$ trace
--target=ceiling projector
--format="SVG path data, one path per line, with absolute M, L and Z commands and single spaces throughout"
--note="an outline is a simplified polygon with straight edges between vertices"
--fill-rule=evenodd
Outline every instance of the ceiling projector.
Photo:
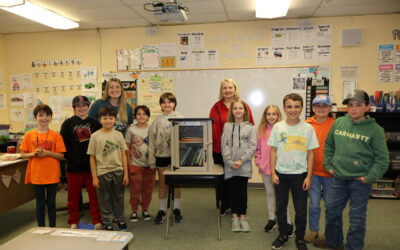
M 157 20 L 157 23 L 162 25 L 163 24 L 178 24 L 187 22 L 188 18 L 187 15 L 188 11 L 187 7 L 182 6 L 175 1 L 167 2 L 159 2 L 155 1 L 155 2 L 144 4 L 144 9 L 150 12 L 153 12 L 155 20 Z

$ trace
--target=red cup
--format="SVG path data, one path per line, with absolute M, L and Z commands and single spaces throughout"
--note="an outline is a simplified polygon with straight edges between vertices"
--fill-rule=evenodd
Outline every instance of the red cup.
M 12 153 L 10 154 L 16 153 L 16 147 L 14 146 L 8 146 L 7 149 L 7 153 Z

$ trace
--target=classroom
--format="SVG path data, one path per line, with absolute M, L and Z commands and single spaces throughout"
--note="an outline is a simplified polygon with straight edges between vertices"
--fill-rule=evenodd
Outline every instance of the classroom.
M 265 107 L 273 104 L 279 107 L 285 120 L 283 96 L 295 92 L 304 98 L 304 105 L 300 117 L 303 121 L 313 115 L 312 100 L 320 94 L 329 96 L 334 114 L 338 117 L 345 115 L 348 107 L 341 102 L 357 88 L 366 92 L 372 105 L 369 115 L 384 129 L 391 162 L 383 177 L 373 185 L 372 195 L 368 202 L 366 234 L 364 249 L 396 249 L 400 244 L 400 150 L 399 146 L 400 130 L 398 123 L 400 115 L 400 0 L 292 0 L 287 14 L 277 18 L 255 18 L 256 0 L 184 0 L 170 1 L 128 0 L 68 1 L 40 0 L 22 1 L 37 4 L 78 23 L 79 27 L 65 30 L 52 28 L 5 11 L 0 1 L 0 137 L 4 131 L 11 142 L 17 142 L 25 133 L 37 126 L 32 109 L 39 103 L 49 104 L 53 111 L 50 129 L 59 132 L 64 121 L 74 115 L 73 96 L 86 95 L 91 102 L 101 98 L 107 81 L 113 78 L 121 79 L 127 102 L 133 108 L 138 105 L 147 105 L 151 111 L 150 122 L 163 113 L 158 100 L 163 92 L 172 92 L 176 98 L 176 111 L 186 118 L 209 118 L 211 108 L 219 99 L 221 81 L 228 78 L 235 80 L 241 98 L 251 109 L 256 130 L 260 124 Z M 153 222 L 143 221 L 140 209 L 139 222 L 129 222 L 130 211 L 129 188 L 125 190 L 125 215 L 128 229 L 134 236 L 129 245 L 132 249 L 267 249 L 279 234 L 278 229 L 268 233 L 263 231 L 268 218 L 263 178 L 253 159 L 252 174 L 248 181 L 248 216 L 252 231 L 248 234 L 232 233 L 230 215 L 218 218 L 222 224 L 219 241 L 217 237 L 217 223 L 215 217 L 215 191 L 210 188 L 182 188 L 182 206 L 183 221 L 168 228 L 169 236 L 165 239 L 166 224 L 156 226 Z M 2 179 L 0 186 L 0 222 L 0 246 L 36 226 L 35 202 L 29 185 L 24 184 L 26 161 L 21 165 L 17 176 L 15 170 L 2 171 L 4 161 L 0 160 L 0 172 Z M 57 228 L 68 228 L 67 190 L 64 184 L 57 192 Z M 158 211 L 160 182 L 157 176 L 149 211 L 154 218 Z M 324 232 L 325 220 L 325 202 L 321 202 L 320 234 Z M 349 225 L 349 205 L 343 213 L 345 240 Z M 89 209 L 81 210 L 80 221 L 90 224 Z M 165 10 L 172 11 L 174 7 L 179 8 L 177 15 L 165 17 Z M 282 249 L 297 249 L 294 238 Z M 8 144 L 2 139 L 0 143 L 1 154 L 6 153 Z M 295 211 L 291 197 L 288 208 L 294 221 Z M 17 187 L 24 186 L 17 194 L 8 192 Z M 88 197 L 84 190 L 83 200 L 87 203 Z M 307 244 L 309 249 L 318 249 L 312 244 Z

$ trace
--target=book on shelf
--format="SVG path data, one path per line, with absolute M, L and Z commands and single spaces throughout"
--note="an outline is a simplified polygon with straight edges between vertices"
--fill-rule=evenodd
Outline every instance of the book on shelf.
M 201 137 L 184 137 L 182 138 L 178 141 L 183 142 L 188 142 L 197 143 L 201 143 L 203 142 L 203 138 Z
M 183 156 L 180 161 L 180 166 L 184 166 L 185 161 L 186 162 L 189 155 L 192 149 L 190 146 L 185 152 Z

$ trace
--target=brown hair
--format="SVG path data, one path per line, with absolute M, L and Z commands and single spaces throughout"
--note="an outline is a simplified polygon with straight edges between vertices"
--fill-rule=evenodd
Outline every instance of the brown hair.
M 116 118 L 117 118 L 117 113 L 115 108 L 109 106 L 106 106 L 102 107 L 99 111 L 99 118 L 103 117 L 104 116 L 112 116 Z
M 235 90 L 234 100 L 235 98 L 235 100 L 239 100 L 239 91 L 237 87 L 237 85 L 234 79 L 230 78 L 226 78 L 222 80 L 220 84 L 219 99 L 220 100 L 224 99 L 223 98 L 222 91 L 222 89 L 224 82 L 228 82 L 232 84 Z
M 285 107 L 285 105 L 286 101 L 290 99 L 291 100 L 296 101 L 300 101 L 301 103 L 302 108 L 304 106 L 303 103 L 303 99 L 299 94 L 295 93 L 292 93 L 287 95 L 283 98 L 283 107 Z
M 241 103 L 243 105 L 244 109 L 243 122 L 248 122 L 249 120 L 249 113 L 247 104 L 244 101 L 240 100 L 235 100 L 237 101 L 233 101 L 230 105 L 228 116 L 228 122 L 235 122 L 235 119 L 233 113 L 233 108 L 234 104 L 239 103 Z
M 177 107 L 177 102 L 176 98 L 174 94 L 170 92 L 166 92 L 164 93 L 160 96 L 159 101 L 160 107 L 161 105 L 164 101 L 166 99 L 174 103 L 175 105 L 173 110 L 175 111 L 176 105 Z
M 33 112 L 35 119 L 38 113 L 42 113 L 42 112 L 46 114 L 47 115 L 53 116 L 53 112 L 51 108 L 46 104 L 40 104 L 36 106 L 33 111 Z
M 108 100 L 110 97 L 108 93 L 109 87 L 112 82 L 116 82 L 120 85 L 121 89 L 121 94 L 119 98 L 118 105 L 118 112 L 117 117 L 121 122 L 125 123 L 128 121 L 127 110 L 126 104 L 127 106 L 126 99 L 124 89 L 121 81 L 117 78 L 111 78 L 107 83 L 105 87 L 105 90 L 102 99 L 104 100 Z
M 278 122 L 282 120 L 282 114 L 278 106 L 274 105 L 268 105 L 265 109 L 262 115 L 262 117 L 258 128 L 258 132 L 257 132 L 259 136 L 264 137 L 265 137 L 265 132 L 267 125 L 267 123 L 266 116 L 269 109 L 274 109 L 278 116 L 277 122 Z
M 136 118 L 137 113 L 140 109 L 141 110 L 149 117 L 150 117 L 150 112 L 149 108 L 145 105 L 138 105 L 140 106 L 136 106 L 134 110 L 134 117 Z

